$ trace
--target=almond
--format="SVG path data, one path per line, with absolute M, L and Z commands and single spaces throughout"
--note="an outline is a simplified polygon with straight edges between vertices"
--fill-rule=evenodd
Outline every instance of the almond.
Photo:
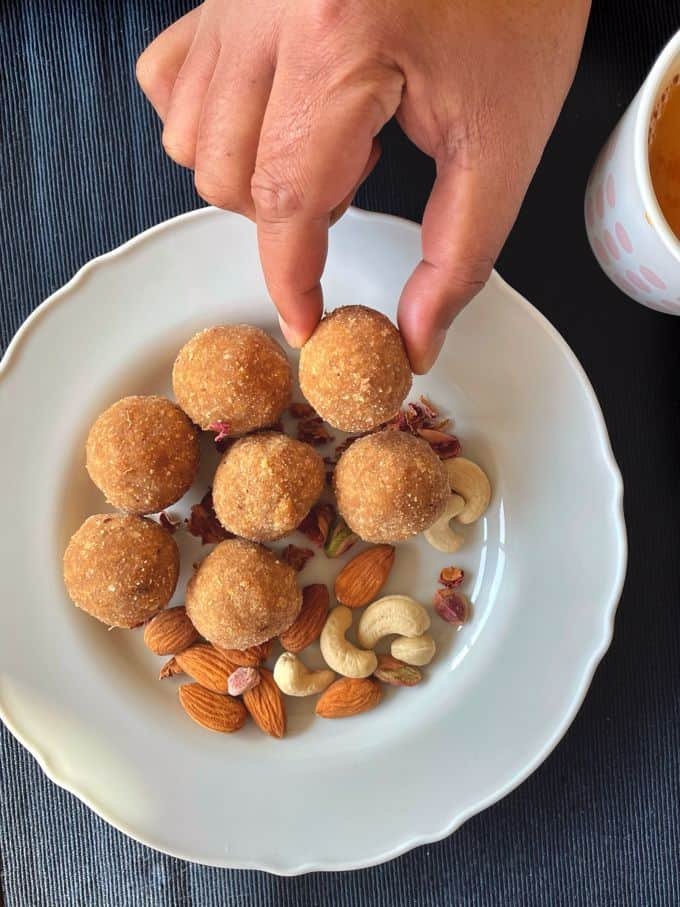
M 184 607 L 177 607 L 161 612 L 152 618 L 146 626 L 144 633 L 144 641 L 146 646 L 157 655 L 165 655 L 176 654 L 182 651 L 199 639 L 199 635 L 187 615 Z
M 159 673 L 159 679 L 163 679 L 184 673 L 180 666 L 178 665 L 175 657 L 173 657 L 164 663 Z
M 284 649 L 292 653 L 298 653 L 302 651 L 319 637 L 327 617 L 329 608 L 329 593 L 327 587 L 322 584 L 312 584 L 303 589 L 303 599 L 301 611 L 293 623 L 279 638 Z
M 353 716 L 370 710 L 380 703 L 382 696 L 382 688 L 378 682 L 369 678 L 360 679 L 348 678 L 342 678 L 331 684 L 320 697 L 316 705 L 316 714 L 321 717 L 333 719 Z
M 246 709 L 240 701 L 231 697 L 219 694 L 207 689 L 196 683 L 182 685 L 179 689 L 179 700 L 186 713 L 197 723 L 204 727 L 218 732 L 229 733 L 239 730 L 245 723 L 247 716 Z
M 277 738 L 283 737 L 286 729 L 286 718 L 283 697 L 278 687 L 274 682 L 272 672 L 263 668 L 260 671 L 260 684 L 243 693 L 243 703 L 253 719 L 263 732 Z
M 214 692 L 223 694 L 227 692 L 229 675 L 234 671 L 236 666 L 220 651 L 208 643 L 198 643 L 175 656 L 175 660 L 180 669 L 203 687 Z
M 256 667 L 270 656 L 273 646 L 273 639 L 244 650 L 228 649 L 219 649 L 234 665 L 246 667 Z
M 335 582 L 335 594 L 338 602 L 351 608 L 357 608 L 369 604 L 375 597 L 386 581 L 393 565 L 395 556 L 395 547 L 384 544 L 372 547 L 358 554 L 344 566 L 338 575 Z

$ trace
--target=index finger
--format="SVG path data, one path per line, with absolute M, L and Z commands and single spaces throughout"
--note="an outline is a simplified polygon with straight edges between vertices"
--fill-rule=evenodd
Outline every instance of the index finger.
M 378 70 L 369 77 L 344 78 L 336 70 L 331 80 L 315 70 L 321 65 L 296 48 L 289 54 L 282 48 L 261 134 L 251 192 L 255 206 L 260 255 L 268 290 L 280 314 L 285 335 L 292 345 L 300 346 L 313 331 L 322 313 L 321 279 L 326 258 L 331 213 L 352 193 L 371 159 L 376 134 L 398 107 L 403 79 L 396 70 Z

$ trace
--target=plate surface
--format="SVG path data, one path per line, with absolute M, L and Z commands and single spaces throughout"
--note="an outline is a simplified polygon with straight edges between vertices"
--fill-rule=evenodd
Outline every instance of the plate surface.
M 146 844 L 184 858 L 218 866 L 255 868 L 283 874 L 368 866 L 445 835 L 519 784 L 546 757 L 571 723 L 609 641 L 627 562 L 621 483 L 595 393 L 574 356 L 549 322 L 496 275 L 457 321 L 434 370 L 413 386 L 454 418 L 465 453 L 485 466 L 495 491 L 487 517 L 467 530 L 468 542 L 454 560 L 467 571 L 466 588 L 474 603 L 473 619 L 459 633 L 433 616 L 439 652 L 418 688 L 390 691 L 377 711 L 345 722 L 314 720 L 311 701 L 291 702 L 289 735 L 281 742 L 264 737 L 252 725 L 230 738 L 203 731 L 187 719 L 176 702 L 176 682 L 155 680 L 161 661 L 144 649 L 140 632 L 109 631 L 70 605 L 61 580 L 61 557 L 69 536 L 87 515 L 107 508 L 84 471 L 84 440 L 90 423 L 104 407 L 127 393 L 170 393 L 170 368 L 178 348 L 198 329 L 225 321 L 255 322 L 280 337 L 262 280 L 252 224 L 236 216 L 205 208 L 160 225 L 89 265 L 34 313 L 17 334 L 0 366 L 0 417 L 8 427 L 0 453 L 5 531 L 0 549 L 0 716 L 53 780 L 74 793 L 107 821 Z M 420 256 L 419 227 L 397 219 L 351 210 L 333 230 L 324 288 L 329 308 L 358 301 L 393 315 L 400 288 Z M 401 547 L 386 591 L 407 592 L 429 605 L 440 567 L 453 561 L 419 540 Z M 340 564 L 317 555 L 302 575 L 303 582 L 330 581 Z M 181 602 L 184 583 L 201 549 L 196 539 L 182 536 L 183 575 L 174 601 Z M 206 490 L 216 458 L 208 443 L 198 488 L 173 511 L 181 513 Z

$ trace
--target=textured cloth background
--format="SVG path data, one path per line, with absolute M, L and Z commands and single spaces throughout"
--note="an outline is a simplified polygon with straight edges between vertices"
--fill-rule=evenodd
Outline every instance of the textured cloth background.
M 611 649 L 572 728 L 552 756 L 521 788 L 438 844 L 421 848 L 387 865 L 355 873 L 282 879 L 255 872 L 229 872 L 189 865 L 147 849 L 108 827 L 74 798 L 47 781 L 30 755 L 0 726 L 0 900 L 10 907 L 156 907 L 231 905 L 392 907 L 396 905 L 571 905 L 680 905 L 678 816 L 680 788 L 679 582 L 680 578 L 680 320 L 656 314 L 626 300 L 603 275 L 588 250 L 581 216 L 586 177 L 595 155 L 665 41 L 680 25 L 679 0 L 597 0 L 576 83 L 499 265 L 500 272 L 552 320 L 580 357 L 600 397 L 626 484 L 626 506 L 631 550 L 629 572 Z M 0 350 L 32 309 L 86 262 L 153 224 L 198 205 L 189 175 L 164 158 L 159 142 L 159 125 L 133 82 L 134 59 L 152 37 L 193 4 L 188 0 L 0 0 Z M 391 126 L 385 131 L 383 161 L 357 199 L 361 205 L 419 220 L 432 178 L 432 166 Z M 442 765 L 442 796 L 457 767 Z M 18 606 L 3 594 L 0 607 Z

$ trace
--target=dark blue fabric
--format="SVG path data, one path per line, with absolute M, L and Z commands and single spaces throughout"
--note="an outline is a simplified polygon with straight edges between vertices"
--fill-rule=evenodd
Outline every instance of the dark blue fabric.
M 469 905 L 558 905 L 663 907 L 680 904 L 678 807 L 680 796 L 680 557 L 680 438 L 678 361 L 680 322 L 627 302 L 603 276 L 588 251 L 582 223 L 582 194 L 591 161 L 666 39 L 680 26 L 678 0 L 597 0 L 577 81 L 500 263 L 500 272 L 548 315 L 575 349 L 600 396 L 626 483 L 631 553 L 629 575 L 612 645 L 577 720 L 554 754 L 521 788 L 443 842 L 417 850 L 385 866 L 354 873 L 281 879 L 254 872 L 229 872 L 188 865 L 145 848 L 108 827 L 70 795 L 53 786 L 3 727 L 0 731 L 0 887 L 8 907 L 156 907 L 230 905 L 375 907 Z M 155 223 L 199 204 L 189 175 L 170 163 L 159 148 L 159 125 L 135 86 L 134 58 L 154 35 L 193 4 L 188 0 L 21 0 L 0 0 L 0 342 L 2 350 L 27 314 L 87 261 Z M 384 160 L 358 198 L 362 205 L 419 220 L 432 178 L 432 167 L 391 125 L 384 133 Z M 3 594 L 0 607 L 16 607 Z M 2 532 L 12 531 L 5 513 Z

